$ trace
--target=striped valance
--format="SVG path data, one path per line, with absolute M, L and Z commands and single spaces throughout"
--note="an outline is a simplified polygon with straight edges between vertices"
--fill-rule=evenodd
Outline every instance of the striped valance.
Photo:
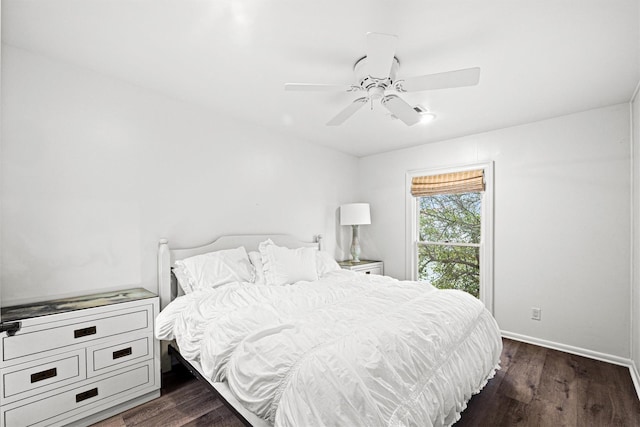
M 415 197 L 421 197 L 439 194 L 455 194 L 471 192 L 479 192 L 484 191 L 485 187 L 483 170 L 471 170 L 465 171 L 434 175 L 412 177 L 411 194 Z

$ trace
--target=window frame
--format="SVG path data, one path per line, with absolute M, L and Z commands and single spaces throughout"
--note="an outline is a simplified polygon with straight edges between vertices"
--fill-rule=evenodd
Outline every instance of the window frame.
M 480 163 L 469 164 L 439 168 L 433 168 L 407 171 L 405 187 L 406 201 L 405 211 L 406 215 L 406 247 L 405 251 L 406 267 L 406 277 L 412 280 L 417 280 L 418 241 L 419 237 L 418 226 L 418 207 L 417 198 L 411 194 L 411 183 L 413 178 L 417 176 L 435 175 L 477 169 L 482 169 L 484 173 L 485 185 L 485 190 L 482 196 L 481 207 L 481 238 L 479 246 L 480 258 L 480 284 L 479 298 L 493 315 L 494 295 L 494 266 L 493 193 L 493 183 L 494 161 Z

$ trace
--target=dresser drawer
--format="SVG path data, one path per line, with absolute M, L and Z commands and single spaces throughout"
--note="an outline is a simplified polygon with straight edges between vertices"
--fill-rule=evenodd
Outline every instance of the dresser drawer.
M 2 395 L 8 401 L 40 393 L 85 379 L 85 350 L 76 350 L 76 351 L 63 354 L 56 357 L 52 357 L 14 366 L 2 371 Z
M 24 426 L 58 424 L 65 419 L 71 417 L 88 406 L 94 406 L 108 399 L 121 393 L 133 392 L 153 382 L 152 363 L 149 363 L 133 368 L 101 380 L 83 385 L 71 390 L 9 409 L 4 412 L 4 425 L 8 427 L 15 426 Z
M 24 332 L 11 337 L 3 337 L 3 359 L 6 361 L 17 358 L 82 343 L 93 340 L 148 328 L 151 322 L 151 305 L 128 312 L 109 312 L 81 321 L 55 322 L 59 325 L 53 324 L 49 327 L 40 329 L 32 332 L 25 328 Z
M 93 376 L 101 374 L 115 367 L 119 368 L 124 365 L 135 363 L 151 356 L 152 352 L 152 339 L 150 335 L 140 337 L 125 339 L 118 342 L 113 342 L 87 348 L 87 365 L 88 376 Z
M 380 267 L 374 267 L 364 270 L 361 271 L 366 274 L 382 275 L 382 268 Z

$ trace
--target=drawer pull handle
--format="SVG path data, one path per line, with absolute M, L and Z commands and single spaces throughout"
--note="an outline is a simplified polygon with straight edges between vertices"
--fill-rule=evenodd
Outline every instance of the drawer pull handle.
M 57 376 L 57 368 L 52 368 L 47 370 L 35 373 L 30 376 L 31 383 L 33 383 L 48 379 Z
M 75 330 L 74 333 L 74 338 L 79 338 L 87 336 L 96 334 L 97 333 L 96 326 L 91 326 L 93 327 L 89 327 Z
M 76 403 L 78 403 L 87 399 L 94 397 L 98 395 L 98 388 L 94 388 L 81 393 L 80 393 L 76 395 Z
M 128 356 L 132 354 L 132 347 L 130 347 L 116 351 L 113 352 L 113 358 L 114 360 L 122 357 Z
M 365 275 L 366 274 L 371 274 L 371 272 L 370 271 L 366 271 Z

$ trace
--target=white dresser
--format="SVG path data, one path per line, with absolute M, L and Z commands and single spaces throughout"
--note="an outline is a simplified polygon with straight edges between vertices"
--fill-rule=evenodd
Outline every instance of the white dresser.
M 160 396 L 160 357 L 159 342 L 154 339 L 154 320 L 159 310 L 158 297 L 142 288 L 126 290 L 3 308 L 1 313 L 3 329 L 19 325 L 19 331 L 0 332 L 0 427 L 88 425 Z

